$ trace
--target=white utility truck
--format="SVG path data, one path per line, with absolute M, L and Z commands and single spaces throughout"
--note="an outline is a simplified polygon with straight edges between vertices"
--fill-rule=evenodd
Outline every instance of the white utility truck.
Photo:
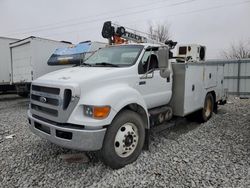
M 169 55 L 170 49 L 176 44 L 170 41 L 166 44 L 158 43 L 146 43 L 148 39 L 126 31 L 124 27 L 114 27 L 111 22 L 105 22 L 102 33 L 103 37 L 108 38 L 111 43 L 117 41 L 117 37 L 122 37 L 126 43 L 128 39 L 143 43 L 113 45 L 100 49 L 86 60 L 79 66 L 53 72 L 45 75 L 32 82 L 31 90 L 30 105 L 28 112 L 29 126 L 33 133 L 63 147 L 86 151 L 99 151 L 103 162 L 113 168 L 120 168 L 136 160 L 143 148 L 148 148 L 150 129 L 157 126 L 167 126 L 170 120 L 177 117 L 184 117 L 195 112 L 201 121 L 207 121 L 211 116 L 219 103 L 223 103 L 226 99 L 223 86 L 223 65 L 209 64 L 204 61 L 196 62 L 194 56 L 190 62 L 178 62 L 176 57 Z

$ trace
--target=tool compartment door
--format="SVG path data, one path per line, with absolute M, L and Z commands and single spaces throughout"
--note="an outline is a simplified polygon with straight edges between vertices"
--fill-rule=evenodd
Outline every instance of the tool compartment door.
M 217 68 L 218 69 L 217 65 L 207 65 L 207 63 L 204 67 L 203 71 L 205 72 L 203 72 L 205 87 L 207 89 L 213 87 L 215 87 L 217 84 L 217 70 L 218 72 Z
M 31 43 L 29 42 L 22 44 L 11 48 L 12 62 L 12 82 L 14 83 L 31 82 L 32 80 L 32 76 L 31 51 Z

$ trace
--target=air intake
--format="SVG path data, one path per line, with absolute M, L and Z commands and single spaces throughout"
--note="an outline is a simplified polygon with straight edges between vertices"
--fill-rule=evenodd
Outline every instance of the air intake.
M 64 92 L 64 99 L 63 106 L 63 110 L 66 110 L 68 107 L 70 103 L 72 96 L 72 91 L 69 89 L 65 89 Z

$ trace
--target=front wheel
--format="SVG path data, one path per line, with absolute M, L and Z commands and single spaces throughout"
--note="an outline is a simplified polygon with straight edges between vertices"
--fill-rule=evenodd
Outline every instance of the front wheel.
M 104 163 L 114 169 L 122 168 L 122 167 L 133 162 L 137 159 L 141 152 L 144 144 L 145 136 L 145 130 L 142 119 L 137 113 L 129 110 L 125 110 L 120 113 L 117 116 L 109 127 L 106 133 L 104 140 L 103 146 L 101 150 L 101 157 Z

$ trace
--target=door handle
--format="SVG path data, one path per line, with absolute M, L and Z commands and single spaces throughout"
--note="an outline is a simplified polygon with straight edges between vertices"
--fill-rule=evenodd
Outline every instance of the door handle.
M 140 80 L 139 85 L 145 85 L 146 83 L 146 81 L 141 81 Z

